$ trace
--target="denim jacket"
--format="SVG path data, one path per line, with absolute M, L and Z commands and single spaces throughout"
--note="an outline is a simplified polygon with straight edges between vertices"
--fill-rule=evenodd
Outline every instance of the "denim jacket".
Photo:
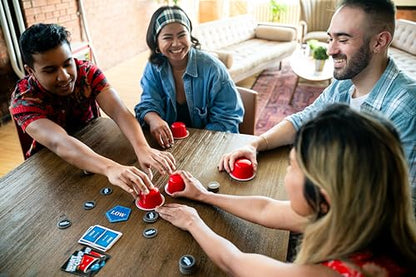
M 192 47 L 188 54 L 188 63 L 183 77 L 185 94 L 192 124 L 190 127 L 195 128 L 238 133 L 238 128 L 243 118 L 244 110 L 240 96 L 224 65 L 218 59 Z M 141 125 L 145 126 L 144 117 L 149 112 L 155 112 L 170 125 L 175 122 L 177 117 L 175 85 L 171 66 L 167 60 L 162 65 L 158 65 L 147 63 L 141 82 L 143 90 L 141 100 L 135 107 L 135 114 Z
M 390 57 L 388 65 L 381 77 L 374 86 L 361 106 L 361 111 L 372 112 L 378 113 L 383 115 L 393 123 L 399 133 L 400 137 L 408 162 L 410 170 L 410 179 L 413 197 L 416 201 L 416 81 L 411 78 L 398 69 L 393 59 Z M 302 111 L 290 116 L 286 118 L 294 125 L 295 129 L 299 129 L 302 124 L 327 104 L 338 102 L 343 102 L 349 104 L 351 92 L 354 88 L 353 84 L 351 80 L 335 80 L 313 103 Z

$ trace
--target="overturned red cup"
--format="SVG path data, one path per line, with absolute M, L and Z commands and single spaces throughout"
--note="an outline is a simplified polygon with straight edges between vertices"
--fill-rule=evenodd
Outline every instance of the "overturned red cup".
M 244 158 L 242 158 L 237 160 L 234 164 L 234 168 L 231 174 L 231 177 L 242 180 L 249 180 L 253 178 L 254 176 L 254 170 L 252 162 L 248 159 Z
M 187 137 L 189 133 L 188 132 L 186 126 L 183 122 L 175 122 L 171 125 L 171 129 L 173 137 L 177 139 L 183 138 Z
M 139 197 L 136 204 L 139 208 L 150 209 L 154 209 L 159 206 L 163 204 L 164 200 L 158 188 L 154 188 L 150 190 L 148 194 L 144 194 L 140 191 Z
M 167 193 L 170 194 L 180 191 L 183 191 L 185 188 L 185 184 L 183 179 L 180 174 L 176 173 L 171 175 L 170 175 L 166 189 Z

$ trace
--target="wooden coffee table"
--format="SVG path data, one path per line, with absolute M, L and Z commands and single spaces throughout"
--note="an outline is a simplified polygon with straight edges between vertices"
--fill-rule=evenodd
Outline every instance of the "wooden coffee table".
M 299 82 L 299 77 L 309 81 L 315 82 L 320 81 L 324 81 L 328 80 L 328 85 L 330 84 L 333 77 L 333 61 L 331 56 L 326 60 L 323 71 L 319 72 L 315 70 L 315 60 L 305 52 L 308 52 L 299 47 L 295 51 L 290 58 L 290 65 L 295 74 L 298 76 L 297 81 L 295 87 L 292 92 L 289 102 L 290 105 Z

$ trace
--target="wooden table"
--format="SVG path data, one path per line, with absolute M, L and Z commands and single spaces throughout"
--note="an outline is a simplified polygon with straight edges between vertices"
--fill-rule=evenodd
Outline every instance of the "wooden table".
M 315 82 L 324 81 L 328 80 L 328 86 L 331 82 L 333 75 L 334 67 L 332 57 L 329 57 L 325 62 L 324 67 L 322 71 L 315 71 L 315 61 L 312 56 L 308 55 L 307 54 L 305 49 L 297 48 L 291 56 L 290 59 L 290 65 L 294 73 L 298 76 L 296 84 L 294 89 L 292 92 L 289 102 L 291 104 L 295 92 L 300 78 L 310 81 Z M 321 43 L 318 45 L 322 45 L 328 48 L 328 44 Z
M 108 252 L 112 257 L 98 274 L 104 276 L 181 276 L 178 267 L 178 259 L 185 254 L 192 254 L 196 259 L 199 268 L 193 276 L 225 276 L 222 272 L 212 263 L 189 233 L 183 231 L 161 219 L 152 224 L 145 223 L 142 219 L 145 212 L 136 208 L 130 195 L 117 187 L 113 187 L 113 193 L 106 196 L 100 194 L 101 189 L 110 185 L 106 177 L 98 175 L 84 175 L 81 170 L 70 165 L 45 148 L 23 163 L 0 180 L 0 273 L 13 276 L 72 276 L 59 269 L 71 254 L 82 247 L 77 241 L 90 226 L 97 224 L 122 232 L 122 236 Z M 188 170 L 204 184 L 214 180 L 221 184 L 220 192 L 228 194 L 251 195 L 263 195 L 286 200 L 283 184 L 283 179 L 288 160 L 288 148 L 262 153 L 259 157 L 259 166 L 257 175 L 251 182 L 235 182 L 225 173 L 217 171 L 217 164 L 222 154 L 238 147 L 252 140 L 252 136 L 215 132 L 204 130 L 190 129 L 190 137 L 176 141 L 174 147 L 169 150 L 175 156 L 178 168 Z M 185 199 L 174 199 L 164 193 L 167 202 L 185 203 L 196 208 L 201 216 L 214 231 L 230 240 L 243 251 L 259 253 L 284 261 L 286 257 L 289 235 L 287 231 L 272 230 L 258 225 L 246 222 L 215 207 Z M 97 152 L 123 164 L 138 165 L 137 160 L 131 147 L 112 120 L 101 118 L 79 132 L 78 137 Z M 116 205 L 121 205 L 132 209 L 129 220 L 124 222 L 109 223 L 104 213 Z M 156 227 L 159 235 L 152 239 L 146 239 L 141 234 L 146 227 Z M 68 217 L 73 224 L 67 229 L 57 229 L 57 223 L 61 217 Z M 164 186 L 169 178 L 156 173 L 153 180 L 156 186 Z M 83 210 L 83 203 L 90 200 L 96 201 L 96 207 L 91 210 Z

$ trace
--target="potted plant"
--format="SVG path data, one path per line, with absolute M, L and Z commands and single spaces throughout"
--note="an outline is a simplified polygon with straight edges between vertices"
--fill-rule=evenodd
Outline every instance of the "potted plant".
M 309 52 L 308 52 L 309 54 L 307 55 L 312 56 L 313 50 L 317 47 L 319 42 L 317 41 L 319 40 L 313 39 L 309 40 L 306 43 L 309 48 Z
M 287 6 L 285 4 L 279 3 L 275 0 L 270 0 L 270 6 L 272 17 L 271 21 L 274 22 L 279 22 L 281 13 L 285 12 L 287 10 Z
M 326 47 L 322 46 L 316 46 L 313 51 L 313 57 L 315 60 L 315 70 L 318 71 L 322 71 L 326 60 L 328 59 L 327 51 Z

